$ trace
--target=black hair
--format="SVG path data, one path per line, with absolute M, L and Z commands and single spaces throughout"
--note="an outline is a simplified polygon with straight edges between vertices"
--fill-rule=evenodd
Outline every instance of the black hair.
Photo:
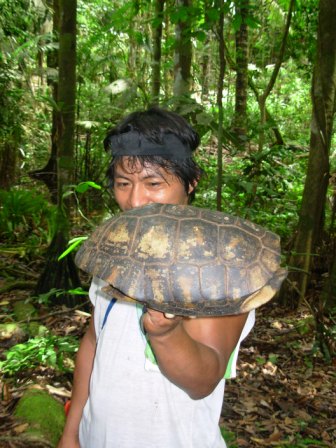
M 157 143 L 162 144 L 165 135 L 172 134 L 179 139 L 182 143 L 190 148 L 190 157 L 186 157 L 176 160 L 170 157 L 166 157 L 157 155 L 136 155 L 128 156 L 127 166 L 130 170 L 138 164 L 142 167 L 157 166 L 177 177 L 184 186 L 186 192 L 189 196 L 190 201 L 194 198 L 195 194 L 194 189 L 189 195 L 189 186 L 194 185 L 198 182 L 202 174 L 202 170 L 195 161 L 192 156 L 192 152 L 195 151 L 200 141 L 198 134 L 183 117 L 173 112 L 156 107 L 153 107 L 145 111 L 137 111 L 132 113 L 126 117 L 115 127 L 109 131 L 104 141 L 105 150 L 111 152 L 111 142 L 115 136 L 130 132 L 137 132 L 139 136 L 140 142 L 145 140 Z M 115 166 L 123 162 L 122 156 L 113 156 L 107 172 L 107 175 L 112 185 L 114 181 L 114 172 Z

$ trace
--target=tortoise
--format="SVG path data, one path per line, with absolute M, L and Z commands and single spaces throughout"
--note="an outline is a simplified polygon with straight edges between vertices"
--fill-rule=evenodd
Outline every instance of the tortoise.
M 109 284 L 103 289 L 107 294 L 119 299 L 140 301 L 150 308 L 166 313 L 185 316 L 212 316 L 233 315 L 249 311 L 269 301 L 279 289 L 288 272 L 280 266 L 280 238 L 275 234 L 247 220 L 220 212 L 187 205 L 172 205 L 156 203 L 124 212 L 111 218 L 97 228 L 79 249 L 75 261 L 79 268 L 103 280 Z

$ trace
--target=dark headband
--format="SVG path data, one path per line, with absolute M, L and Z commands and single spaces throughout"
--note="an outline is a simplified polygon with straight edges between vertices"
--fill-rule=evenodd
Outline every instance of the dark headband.
M 191 157 L 191 150 L 189 145 L 182 143 L 180 139 L 173 134 L 164 134 L 162 138 L 162 143 L 151 141 L 135 131 L 130 131 L 125 133 L 114 135 L 108 137 L 108 147 L 112 152 L 112 156 L 162 156 L 169 159 L 185 159 Z

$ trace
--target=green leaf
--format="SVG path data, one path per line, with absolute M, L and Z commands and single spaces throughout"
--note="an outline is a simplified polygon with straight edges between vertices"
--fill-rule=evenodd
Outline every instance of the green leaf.
M 197 31 L 193 33 L 193 35 L 197 40 L 201 42 L 205 42 L 207 38 L 207 34 L 204 32 L 200 30 L 197 30 Z
M 83 290 L 81 287 L 76 287 L 78 288 L 68 290 L 67 292 L 72 295 L 88 295 L 88 291 Z
M 73 191 L 69 190 L 65 192 L 64 192 L 62 196 L 62 198 L 68 197 L 69 196 L 73 194 Z
M 87 191 L 89 188 L 90 187 L 100 190 L 101 190 L 102 187 L 94 182 L 92 181 L 86 181 L 80 183 L 75 187 L 75 191 L 79 193 L 83 193 Z
M 232 23 L 232 25 L 234 29 L 235 33 L 239 29 L 242 23 L 242 17 L 241 15 L 237 15 L 233 18 Z
M 240 183 L 239 181 L 240 186 L 249 194 L 253 193 L 255 184 L 252 182 L 245 181 L 241 181 Z
M 269 354 L 269 357 L 268 358 L 270 362 L 274 365 L 276 365 L 279 357 L 279 355 L 275 354 Z
M 73 239 L 68 243 L 72 243 L 71 244 L 58 258 L 58 262 L 59 261 L 69 254 L 71 252 L 79 245 L 85 240 L 88 238 L 87 236 L 85 237 L 78 237 L 74 239 Z
M 252 29 L 255 29 L 260 28 L 260 22 L 258 20 L 251 16 L 247 16 L 245 19 L 246 24 Z
M 38 303 L 48 303 L 48 300 L 49 302 L 51 296 L 55 295 L 58 296 L 62 291 L 61 289 L 53 288 L 48 291 L 49 292 L 42 293 L 38 295 Z

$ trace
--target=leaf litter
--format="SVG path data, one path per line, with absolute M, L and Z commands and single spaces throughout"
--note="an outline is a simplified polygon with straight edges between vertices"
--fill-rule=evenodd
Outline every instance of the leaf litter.
M 315 347 L 314 330 L 308 325 L 312 318 L 305 309 L 293 312 L 279 307 L 274 300 L 257 311 L 256 326 L 242 344 L 238 361 L 237 378 L 226 381 L 225 396 L 220 422 L 228 447 L 233 448 L 285 447 L 310 448 L 321 447 L 336 448 L 336 361 L 328 365 Z M 24 426 L 13 419 L 12 412 L 25 389 L 35 383 L 47 389 L 56 399 L 65 404 L 71 395 L 72 374 L 61 372 L 51 367 L 40 366 L 19 373 L 14 377 L 0 377 L 1 400 L 0 405 L 0 448 L 42 447 L 51 446 L 40 441 L 26 441 L 24 433 Z M 89 314 L 80 310 L 70 310 L 63 307 L 48 308 L 44 305 L 40 305 L 39 314 L 41 321 L 54 335 L 82 337 L 88 324 Z M 27 291 L 21 289 L 2 294 L 0 306 L 0 323 L 4 322 L 10 313 L 12 304 L 20 297 L 24 300 L 28 297 Z M 0 345 L 2 360 L 4 350 Z M 307 328 L 304 332 L 300 326 Z

